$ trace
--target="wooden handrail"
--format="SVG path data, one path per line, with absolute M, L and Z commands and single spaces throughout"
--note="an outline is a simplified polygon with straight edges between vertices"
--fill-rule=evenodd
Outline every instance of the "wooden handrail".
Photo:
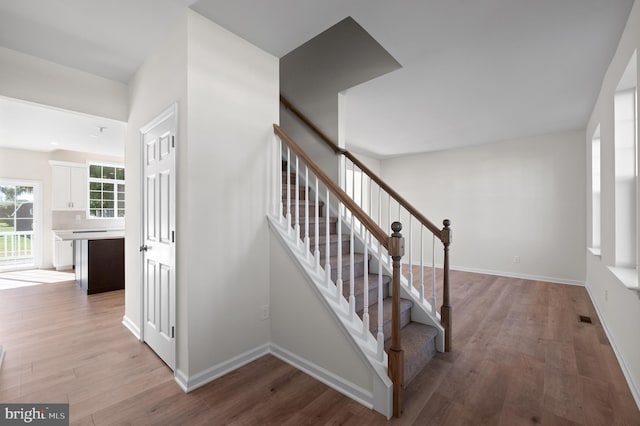
M 398 417 L 402 416 L 404 401 L 404 353 L 401 343 L 400 299 L 401 295 L 401 260 L 405 250 L 405 241 L 401 234 L 402 226 L 400 222 L 394 222 L 391 226 L 393 233 L 389 236 L 382 230 L 368 214 L 364 212 L 346 192 L 341 188 L 310 158 L 306 152 L 289 137 L 278 125 L 274 123 L 274 132 L 288 147 L 297 156 L 296 165 L 299 158 L 328 189 L 351 213 L 353 217 L 357 218 L 373 237 L 378 240 L 381 246 L 385 248 L 392 259 L 392 280 L 390 289 L 392 300 L 392 318 L 391 345 L 388 352 L 388 375 L 393 384 L 393 416 Z
M 312 122 L 300 111 L 294 106 L 281 94 L 280 97 L 280 102 L 295 115 L 324 141 L 336 154 L 341 154 L 346 152 L 336 144 L 321 130 Z
M 426 227 L 439 239 L 443 242 L 443 235 L 441 230 L 423 215 L 405 199 L 372 171 L 352 154 L 347 150 L 341 148 L 336 144 L 323 132 L 316 126 L 300 111 L 294 106 L 282 95 L 280 95 L 280 102 L 295 115 L 314 132 L 337 154 L 342 154 L 350 160 L 366 174 L 381 188 L 391 196 L 406 210 L 421 223 Z
M 276 124 L 274 124 L 274 131 L 280 138 L 303 162 L 345 206 L 380 243 L 385 249 L 389 249 L 389 239 L 388 234 L 383 231 L 355 202 L 351 197 L 347 194 L 310 158 L 302 148 L 298 145 Z
M 452 327 L 452 309 L 450 304 L 449 259 L 449 248 L 452 232 L 450 226 L 450 221 L 447 219 L 443 221 L 444 228 L 440 229 L 430 221 L 405 199 L 352 154 L 347 150 L 341 148 L 335 143 L 308 118 L 281 94 L 280 100 L 284 107 L 288 109 L 314 132 L 337 154 L 343 155 L 347 158 L 372 180 L 383 190 L 393 198 L 408 212 L 414 217 L 424 226 L 432 232 L 442 243 L 444 247 L 444 263 L 443 267 L 444 271 L 443 282 L 443 304 L 441 308 L 441 322 L 445 331 L 445 353 L 452 350 L 452 341 L 451 337 Z

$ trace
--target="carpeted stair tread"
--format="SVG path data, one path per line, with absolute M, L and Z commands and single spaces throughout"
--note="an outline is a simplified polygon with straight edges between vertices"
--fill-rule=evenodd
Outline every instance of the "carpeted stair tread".
M 401 343 L 404 354 L 404 380 L 405 388 L 426 365 L 436 353 L 435 344 L 435 339 L 437 335 L 437 329 L 431 326 L 415 322 L 411 322 L 401 329 Z M 391 345 L 390 335 L 385 341 L 385 351 L 388 352 Z
M 324 231 L 324 229 L 320 229 L 320 235 L 318 236 L 318 240 L 319 244 L 325 244 L 326 240 L 326 234 Z M 333 233 L 329 235 L 331 243 L 332 242 L 336 241 L 340 238 L 339 237 L 337 233 Z M 347 241 L 347 243 L 350 239 L 350 235 L 347 233 L 343 233 L 342 236 L 342 240 L 343 242 Z M 315 237 L 314 235 L 310 235 L 310 240 L 315 243 Z M 337 222 L 337 217 L 336 220 Z
M 315 202 L 309 202 L 308 209 L 310 218 L 315 218 L 315 212 L 318 207 L 318 216 L 322 217 L 324 214 L 324 203 L 320 201 L 316 208 Z M 306 214 L 306 205 L 304 200 L 298 200 L 297 206 L 299 217 L 300 222 L 302 223 Z M 296 214 L 296 204 L 295 199 L 292 199 L 291 202 L 292 222 L 295 222 Z M 286 215 L 288 212 L 288 205 L 285 201 L 283 204 L 283 213 Z
M 335 235 L 337 224 L 337 217 L 329 217 L 329 223 L 330 233 Z M 319 228 L 322 234 L 326 232 L 326 220 L 327 218 L 323 216 L 319 216 L 318 220 Z M 305 219 L 304 215 L 300 215 L 300 237 L 304 237 L 305 231 Z M 310 215 L 309 220 L 309 224 L 310 234 L 312 229 L 315 229 L 315 222 L 316 224 L 315 215 Z M 295 210 L 292 216 L 292 226 L 294 226 L 295 222 Z
M 344 256 L 350 252 L 350 236 L 347 234 L 342 234 L 341 238 L 336 234 L 329 234 L 330 248 L 330 256 L 337 256 L 338 250 L 338 240 L 341 239 L 341 250 Z M 320 235 L 318 239 L 318 242 L 321 259 L 321 263 L 323 263 L 326 256 L 326 242 L 327 240 L 325 230 L 320 225 L 319 227 Z M 310 223 L 309 233 L 310 231 L 310 249 L 313 253 L 315 250 L 315 242 L 316 238 L 314 237 L 315 229 L 315 221 L 312 227 Z
M 364 275 L 364 266 L 365 258 L 364 254 L 360 253 L 354 253 L 354 277 L 358 277 Z M 342 278 L 343 282 L 350 279 L 350 254 L 343 254 L 342 259 Z M 338 256 L 330 256 L 331 274 L 332 280 L 335 282 L 337 278 L 337 274 Z M 325 265 L 324 257 L 321 255 L 321 267 Z
M 385 339 L 391 337 L 392 319 L 392 299 L 389 297 L 383 300 L 383 331 Z M 411 322 L 411 309 L 413 304 L 410 300 L 404 299 L 400 299 L 400 311 L 401 329 Z M 376 337 L 378 328 L 378 304 L 376 303 L 369 307 L 369 328 L 372 334 Z M 358 310 L 358 315 L 362 317 L 363 312 Z
M 354 280 L 354 294 L 356 302 L 356 311 L 359 312 L 363 310 L 364 306 L 364 274 Z M 378 302 L 378 274 L 369 274 L 369 307 Z M 383 300 L 389 295 L 388 286 L 392 278 L 382 274 L 383 295 L 382 296 Z M 350 282 L 347 280 L 343 282 L 343 295 L 348 301 L 350 290 Z
M 361 253 L 354 253 L 354 262 L 356 263 L 363 262 L 365 258 L 365 255 Z M 343 265 L 349 263 L 350 259 L 350 254 L 343 254 L 342 257 L 342 261 Z M 334 267 L 337 265 L 338 261 L 338 256 L 331 256 L 330 259 L 330 264 Z M 343 277 L 343 280 L 345 280 L 349 277 Z M 372 255 L 368 255 L 369 259 Z
M 306 196 L 306 191 L 304 186 L 298 186 L 298 195 L 300 200 L 304 200 Z M 286 203 L 287 197 L 287 186 L 285 182 L 282 186 L 282 197 L 283 203 Z M 291 201 L 295 200 L 296 189 L 296 185 L 291 185 L 290 193 Z M 314 199 L 315 198 L 312 194 L 310 190 L 310 199 Z

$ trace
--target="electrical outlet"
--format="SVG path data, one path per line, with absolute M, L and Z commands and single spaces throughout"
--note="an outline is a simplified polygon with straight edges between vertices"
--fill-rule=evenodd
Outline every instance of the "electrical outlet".
M 605 302 L 608 302 L 608 290 L 604 290 L 604 298 Z
M 513 263 L 518 264 L 520 263 L 520 256 L 514 256 L 513 259 Z
M 265 320 L 269 318 L 269 305 L 263 305 L 262 310 L 262 317 L 261 315 L 262 320 Z

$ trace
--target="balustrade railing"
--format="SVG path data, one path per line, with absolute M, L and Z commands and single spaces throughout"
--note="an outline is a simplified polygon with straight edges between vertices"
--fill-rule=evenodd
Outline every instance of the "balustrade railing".
M 33 231 L 22 231 L 16 232 L 12 231 L 10 232 L 0 232 L 0 265 L 8 263 L 13 263 L 29 259 L 33 257 L 32 248 Z
M 285 98 L 280 96 L 281 103 L 313 131 L 337 154 L 343 157 L 340 170 L 342 187 L 352 200 L 382 229 L 389 229 L 394 220 L 405 224 L 408 253 L 404 277 L 408 286 L 413 287 L 426 308 L 431 311 L 432 316 L 439 319 L 445 333 L 444 351 L 452 351 L 452 308 L 450 304 L 449 271 L 449 249 L 452 233 L 449 220 L 443 220 L 443 228 L 439 228 L 434 224 L 351 153 L 336 144 Z M 436 239 L 443 244 L 442 258 L 436 254 Z M 440 288 L 436 278 L 440 263 L 442 272 L 442 285 Z M 438 295 L 442 291 L 442 296 L 440 312 L 437 311 Z M 392 257 L 386 256 L 387 267 L 392 268 Z M 424 275 L 430 268 L 431 280 Z M 414 267 L 419 267 L 417 277 L 414 271 Z M 432 237 L 429 249 L 429 233 Z M 375 243 L 369 246 L 375 250 Z
M 278 126 L 274 124 L 274 131 L 277 137 L 274 151 L 275 171 L 272 184 L 272 213 L 286 231 L 298 252 L 316 274 L 321 277 L 325 289 L 344 309 L 344 313 L 356 323 L 360 319 L 362 327 L 358 333 L 366 340 L 371 341 L 375 358 L 382 363 L 387 358 L 389 376 L 394 385 L 394 414 L 399 416 L 401 409 L 401 398 L 403 386 L 403 355 L 400 332 L 400 260 L 404 253 L 404 241 L 399 231 L 403 228 L 399 222 L 392 223 L 393 234 L 389 235 L 342 189 L 320 169 L 300 147 Z M 392 300 L 392 325 L 391 336 L 384 336 L 383 265 L 389 259 L 393 259 L 393 272 L 390 289 Z M 377 321 L 374 334 L 370 331 L 369 292 L 369 257 L 377 273 Z M 362 276 L 363 294 L 363 305 L 361 314 L 356 313 L 355 275 Z M 356 231 L 365 243 L 362 252 L 356 252 Z M 388 357 L 384 350 L 384 341 L 390 337 L 392 345 Z M 343 253 L 343 239 L 350 242 L 348 253 Z M 324 253 L 319 247 L 324 242 Z M 365 269 L 356 273 L 356 267 Z M 348 280 L 348 290 L 343 287 Z

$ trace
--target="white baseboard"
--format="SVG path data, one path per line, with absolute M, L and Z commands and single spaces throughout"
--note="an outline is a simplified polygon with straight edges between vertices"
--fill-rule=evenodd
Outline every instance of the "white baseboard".
M 189 376 L 177 368 L 175 375 L 175 380 L 182 390 L 187 393 L 205 385 L 224 375 L 249 363 L 265 355 L 270 354 L 300 370 L 339 392 L 368 408 L 373 409 L 373 393 L 346 381 L 333 373 L 279 346 L 272 343 L 267 343 L 262 345 L 194 375 Z
M 352 383 L 346 381 L 342 378 L 327 370 L 298 356 L 287 350 L 275 344 L 271 343 L 270 348 L 270 353 L 276 357 L 309 375 L 328 386 L 361 404 L 369 409 L 373 409 L 373 396 L 372 392 L 366 390 Z
M 608 328 L 603 315 L 588 285 L 586 287 L 588 294 L 594 306 L 600 322 L 610 343 L 616 357 L 627 382 L 634 399 L 639 409 L 640 409 L 640 386 L 634 380 L 627 366 L 628 365 L 618 348 L 615 340 L 612 334 Z
M 212 367 L 191 376 L 187 376 L 184 372 L 177 370 L 175 376 L 175 380 L 182 389 L 188 393 L 212 381 L 269 353 L 269 344 L 266 343 L 255 348 Z
M 524 274 L 509 272 L 488 270 L 476 268 L 471 268 L 459 266 L 451 266 L 451 270 L 484 274 L 488 275 L 499 276 L 529 280 L 571 285 L 580 286 L 585 286 L 586 282 L 584 281 L 559 278 L 553 277 Z M 443 265 L 437 265 L 435 266 L 441 268 Z
M 139 341 L 141 336 L 141 335 L 139 327 L 129 318 L 125 315 L 123 318 L 122 323 Z
M 174 379 L 176 382 L 185 393 L 189 392 L 187 385 L 189 381 L 189 379 L 187 375 L 182 371 L 179 369 L 175 369 Z

